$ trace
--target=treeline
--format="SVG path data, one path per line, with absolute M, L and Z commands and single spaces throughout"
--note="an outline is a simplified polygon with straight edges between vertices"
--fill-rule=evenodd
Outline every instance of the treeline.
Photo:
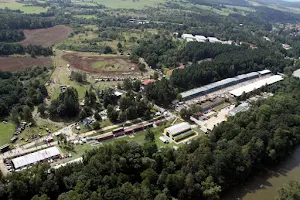
M 0 194 L 1 199 L 5 200 L 10 199 L 18 200 L 41 199 L 78 200 L 109 199 L 170 199 L 175 198 L 180 200 L 193 199 L 220 199 L 221 193 L 236 185 L 244 184 L 250 176 L 265 168 L 278 163 L 292 152 L 294 147 L 299 144 L 300 138 L 299 134 L 300 128 L 300 89 L 300 81 L 290 78 L 282 83 L 279 91 L 284 91 L 265 101 L 253 106 L 249 111 L 240 113 L 214 129 L 210 136 L 196 139 L 176 150 L 167 147 L 159 149 L 154 141 L 154 133 L 149 130 L 145 135 L 146 143 L 142 145 L 122 141 L 100 147 L 86 153 L 84 157 L 83 163 L 68 165 L 57 170 L 53 170 L 48 174 L 49 166 L 46 164 L 16 173 L 2 179 Z M 282 199 L 289 196 L 285 194 Z M 31 176 L 32 172 L 36 176 Z
M 38 68 L 27 69 L 23 71 L 14 73 L 6 72 L 0 72 L 0 117 L 4 117 L 8 116 L 11 112 L 12 108 L 18 111 L 22 110 L 22 106 L 26 105 L 32 108 L 35 105 L 42 103 L 44 99 L 48 94 L 46 89 L 44 85 L 46 77 L 47 77 L 48 69 L 46 68 L 42 68 L 36 67 Z
M 32 57 L 39 56 L 48 56 L 53 55 L 53 52 L 51 47 L 43 47 L 39 45 L 32 45 L 26 46 L 26 47 L 20 44 L 16 43 L 0 43 L 0 55 L 4 55 L 21 54 L 31 54 Z
M 54 26 L 55 24 L 54 20 L 52 19 L 40 17 L 35 17 L 27 15 L 17 13 L 13 12 L 6 12 L 2 10 L 0 12 L 0 19 L 1 23 L 0 28 L 0 42 L 17 42 L 22 40 L 25 39 L 23 29 L 29 29 L 46 28 Z
M 228 52 L 220 50 L 219 55 L 215 52 L 210 49 L 211 48 L 206 48 L 201 44 L 197 43 L 197 44 L 193 46 L 195 48 L 190 48 L 187 53 L 183 53 L 182 61 L 188 61 L 186 60 L 194 61 L 193 65 L 182 70 L 175 70 L 171 77 L 171 81 L 176 87 L 184 89 L 188 89 L 200 86 L 223 79 L 246 73 L 265 69 L 269 69 L 275 73 L 278 72 L 282 72 L 285 68 L 293 65 L 293 61 L 284 58 L 284 56 L 266 49 L 259 48 L 257 49 L 253 49 L 241 47 L 237 48 L 233 47 L 231 52 L 229 47 L 222 49 L 224 50 L 228 50 Z M 205 58 L 207 54 L 215 56 L 213 60 L 209 62 L 202 62 L 200 64 L 198 59 Z M 193 45 L 191 43 L 190 47 Z M 204 48 L 200 48 L 203 46 Z
M 138 46 L 132 50 L 131 56 L 131 60 L 136 61 L 137 61 L 139 57 L 140 57 L 144 58 L 148 65 L 152 67 L 153 68 L 160 68 L 164 66 L 170 67 L 174 67 L 178 65 L 178 59 L 177 59 L 179 48 L 178 48 L 176 43 L 173 42 L 171 38 L 166 36 L 155 35 L 148 39 L 147 39 L 140 41 Z
M 113 49 L 109 46 L 103 46 L 95 44 L 89 45 L 83 44 L 81 45 L 61 44 L 56 48 L 63 50 L 69 50 L 83 52 L 95 52 L 99 53 L 108 54 L 114 53 Z

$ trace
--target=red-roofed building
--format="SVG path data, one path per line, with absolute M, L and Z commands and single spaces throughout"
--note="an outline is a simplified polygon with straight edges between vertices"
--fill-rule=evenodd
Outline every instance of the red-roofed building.
M 177 69 L 184 69 L 185 67 L 186 66 L 182 65 L 176 68 Z
M 146 80 L 142 82 L 142 85 L 148 85 L 148 84 L 156 82 L 156 80 L 152 79 L 148 79 L 150 80 Z

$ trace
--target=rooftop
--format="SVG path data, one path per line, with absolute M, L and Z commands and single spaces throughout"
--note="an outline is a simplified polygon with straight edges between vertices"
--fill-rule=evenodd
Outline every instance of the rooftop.
M 146 80 L 142 82 L 142 85 L 148 85 L 148 84 L 156 82 L 156 80 L 152 79 L 148 79 L 150 80 Z
M 59 155 L 60 153 L 57 147 L 52 147 L 32 153 L 19 157 L 12 159 L 12 161 L 14 165 L 15 168 L 21 168 L 28 165 L 33 164 L 37 162 L 42 161 L 49 158 Z
M 268 78 L 261 80 L 255 82 L 244 86 L 231 91 L 230 90 L 230 94 L 234 95 L 235 96 L 241 96 L 244 92 L 247 93 L 248 93 L 254 90 L 262 87 L 266 85 L 270 85 L 279 81 L 283 80 L 283 78 L 279 75 L 275 75 Z
M 190 129 L 192 127 L 188 124 L 190 123 L 184 122 L 182 122 L 182 123 L 174 125 L 168 128 L 166 128 L 166 131 L 170 133 L 171 135 L 185 131 Z

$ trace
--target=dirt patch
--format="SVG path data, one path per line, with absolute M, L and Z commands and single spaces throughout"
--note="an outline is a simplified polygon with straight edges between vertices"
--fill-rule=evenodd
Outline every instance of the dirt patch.
M 0 71 L 12 71 L 10 72 L 18 71 L 29 67 L 42 66 L 40 67 L 47 66 L 52 66 L 53 64 L 52 59 L 50 58 L 40 58 L 22 57 L 0 57 Z
M 26 46 L 31 44 L 34 45 L 41 45 L 45 47 L 47 47 L 58 43 L 62 41 L 66 38 L 67 38 L 70 33 L 72 32 L 72 28 L 62 25 L 58 25 L 51 28 L 44 29 L 26 30 L 24 32 L 26 39 L 20 42 L 20 43 Z
M 119 75 L 117 74 L 123 75 L 134 74 L 139 72 L 137 65 L 131 62 L 129 58 L 126 56 L 109 56 L 105 55 L 101 56 L 89 56 L 81 55 L 77 53 L 69 53 L 64 55 L 61 57 L 71 65 L 69 66 L 91 73 L 100 74 L 111 75 L 109 74 L 115 75 Z

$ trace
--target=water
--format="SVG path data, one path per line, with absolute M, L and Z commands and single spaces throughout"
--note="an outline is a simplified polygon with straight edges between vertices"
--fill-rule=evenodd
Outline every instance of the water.
M 241 187 L 237 187 L 227 193 L 222 200 L 238 200 L 236 199 L 245 200 L 274 200 L 276 196 L 277 189 L 281 187 L 285 184 L 292 180 L 300 180 L 300 146 L 282 163 L 274 169 L 266 173 L 258 175 Z

